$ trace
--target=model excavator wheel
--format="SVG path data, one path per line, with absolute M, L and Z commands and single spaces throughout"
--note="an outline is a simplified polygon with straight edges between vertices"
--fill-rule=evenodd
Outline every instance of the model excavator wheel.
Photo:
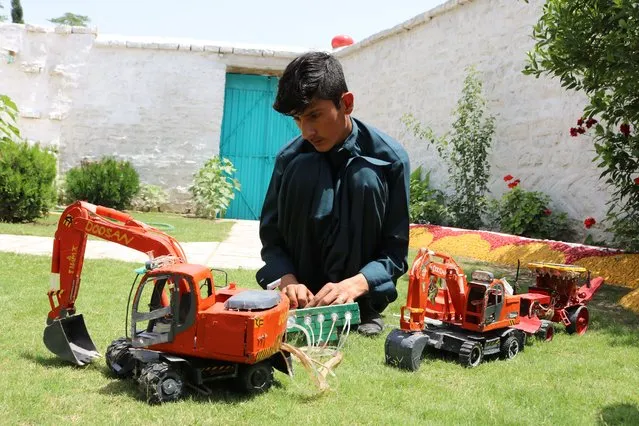
M 129 350 L 131 347 L 131 343 L 125 338 L 120 338 L 113 341 L 108 347 L 106 351 L 105 358 L 106 364 L 110 372 L 115 376 L 119 378 L 125 378 L 132 377 L 134 372 L 135 361 Z
M 573 308 L 568 311 L 568 318 L 570 321 L 570 325 L 566 326 L 566 331 L 570 334 L 575 334 L 581 335 L 585 334 L 588 328 L 589 322 L 589 312 L 586 306 L 581 305 L 576 308 Z
M 511 333 L 502 343 L 500 349 L 500 357 L 503 359 L 511 359 L 515 357 L 520 352 L 521 348 L 521 344 L 520 340 L 515 333 Z
M 267 360 L 253 364 L 243 364 L 239 366 L 238 376 L 236 379 L 237 388 L 242 392 L 249 394 L 254 394 L 267 391 L 273 385 L 273 367 L 270 361 Z
M 184 390 L 184 379 L 180 371 L 173 366 L 165 362 L 153 362 L 148 364 L 142 369 L 138 378 L 139 387 L 147 402 L 152 404 L 176 401 L 182 397 Z
M 476 342 L 467 341 L 462 344 L 460 349 L 459 356 L 459 361 L 464 367 L 473 368 L 477 366 L 482 362 L 483 358 L 483 348 L 481 344 Z

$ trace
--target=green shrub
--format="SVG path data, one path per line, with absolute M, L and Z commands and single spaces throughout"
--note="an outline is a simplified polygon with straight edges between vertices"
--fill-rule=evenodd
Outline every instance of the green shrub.
M 549 196 L 541 192 L 535 191 L 528 191 L 521 189 L 517 181 L 509 184 L 510 190 L 499 200 L 492 200 L 489 204 L 489 213 L 497 230 L 505 233 L 533 238 L 548 239 L 566 241 L 571 240 L 572 232 L 569 226 L 566 213 L 553 211 L 549 207 L 551 200 Z
M 132 208 L 139 211 L 143 211 L 147 212 L 153 210 L 160 211 L 161 206 L 167 202 L 168 197 L 166 192 L 159 186 L 147 184 L 141 184 L 139 193 L 133 199 L 131 203 Z
M 139 192 L 139 176 L 129 161 L 119 161 L 111 157 L 105 157 L 99 161 L 93 162 L 84 162 L 78 167 L 70 169 L 66 174 L 66 198 L 68 203 L 77 200 L 84 200 L 94 204 L 105 206 L 121 210 L 129 207 L 132 199 Z
M 55 199 L 54 181 L 56 176 L 56 159 L 54 155 L 38 145 L 30 145 L 25 142 L 14 142 L 6 139 L 0 141 L 0 220 L 6 222 L 23 222 L 32 221 L 47 214 Z
M 16 124 L 17 106 L 6 95 L 0 95 L 0 221 L 9 222 L 23 222 L 30 221 L 47 214 L 54 199 L 54 182 L 56 175 L 56 159 L 54 154 L 36 144 L 30 145 L 22 140 Z
M 423 175 L 421 165 L 410 174 L 410 195 L 409 216 L 411 223 L 423 224 L 427 223 L 446 226 L 454 222 L 452 214 L 445 204 L 445 196 L 442 191 L 430 187 L 430 172 Z
M 468 67 L 461 96 L 454 112 L 455 121 L 452 125 L 452 134 L 437 137 L 428 125 L 423 125 L 411 114 L 404 115 L 401 120 L 413 134 L 435 146 L 439 155 L 448 165 L 449 179 L 452 190 L 450 209 L 454 214 L 454 225 L 468 229 L 478 229 L 482 224 L 481 218 L 486 208 L 486 200 L 485 195 L 488 191 L 487 184 L 490 173 L 490 164 L 487 160 L 494 132 L 494 117 L 488 114 L 485 100 L 482 94 L 482 84 L 479 74 L 474 67 Z
M 240 190 L 240 183 L 232 176 L 236 170 L 230 160 L 216 156 L 208 160 L 202 168 L 195 174 L 193 185 L 189 188 L 193 196 L 193 200 L 195 204 L 195 214 L 201 217 L 212 218 L 223 217 L 232 199 L 234 199 L 234 192 Z
M 600 178 L 612 189 L 606 219 L 608 230 L 614 232 L 614 243 L 617 247 L 639 253 L 639 176 L 639 103 L 637 95 L 639 91 L 639 38 L 639 9 L 637 1 L 629 0 L 602 1 L 584 0 L 547 0 L 532 34 L 535 45 L 528 55 L 529 59 L 523 73 L 537 77 L 546 75 L 557 78 L 566 90 L 574 90 L 586 96 L 588 102 L 576 126 L 570 129 L 571 135 L 576 137 L 595 125 L 593 138 L 597 165 L 601 170 Z M 588 138 L 587 145 L 580 149 L 590 149 Z

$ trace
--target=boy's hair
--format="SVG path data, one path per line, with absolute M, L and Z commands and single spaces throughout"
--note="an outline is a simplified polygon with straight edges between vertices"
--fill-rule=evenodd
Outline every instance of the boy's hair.
M 322 52 L 308 52 L 294 59 L 286 68 L 278 84 L 278 92 L 273 107 L 277 111 L 283 114 L 291 116 L 303 113 L 310 103 L 316 99 L 331 100 L 339 108 L 342 94 L 348 91 L 342 67 L 338 60 L 330 54 Z

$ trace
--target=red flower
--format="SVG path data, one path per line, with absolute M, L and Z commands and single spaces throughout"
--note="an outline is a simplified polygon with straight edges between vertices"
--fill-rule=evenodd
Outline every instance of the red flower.
M 639 177 L 638 177 L 634 179 L 634 183 L 637 185 L 639 185 Z
M 577 131 L 579 134 L 583 134 L 587 131 L 582 127 L 578 127 L 577 130 Z
M 578 132 L 577 128 L 571 128 L 570 130 L 570 134 L 572 137 L 576 137 L 578 136 Z
M 599 121 L 595 120 L 597 119 L 591 118 L 587 120 L 586 124 L 587 128 L 589 128 L 591 127 Z
M 584 224 L 585 228 L 589 229 L 590 228 L 595 224 L 597 223 L 594 217 L 588 217 L 584 220 Z
M 577 122 L 578 127 L 579 126 L 582 126 L 584 122 L 583 118 L 579 118 Z
M 506 183 L 507 182 L 513 179 L 513 176 L 509 174 L 505 176 L 504 175 L 503 179 Z
M 508 188 L 512 189 L 516 187 L 520 183 L 520 179 L 517 179 L 512 182 L 508 184 Z
M 548 216 L 552 214 L 552 211 L 550 209 L 546 209 L 543 211 L 544 215 Z

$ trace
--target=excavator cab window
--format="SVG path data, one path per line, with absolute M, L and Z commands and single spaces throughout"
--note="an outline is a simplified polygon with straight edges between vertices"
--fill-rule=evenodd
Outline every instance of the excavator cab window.
M 133 302 L 132 319 L 132 334 L 138 338 L 133 340 L 135 346 L 144 346 L 172 341 L 175 334 L 187 329 L 194 324 L 197 306 L 196 293 L 193 280 L 190 276 L 178 274 L 168 274 L 166 275 L 152 276 L 141 282 Z
M 503 293 L 501 286 L 495 286 L 489 290 L 487 304 L 488 307 L 497 305 L 502 303 Z
M 213 294 L 213 286 L 210 278 L 204 278 L 206 279 L 202 279 L 199 283 L 198 286 L 200 290 L 200 297 L 201 299 L 205 299 Z
M 484 313 L 484 320 L 487 325 L 492 323 L 496 321 L 500 316 L 503 304 L 503 300 L 504 290 L 503 286 L 499 284 L 495 284 L 487 290 L 486 307 Z
M 132 310 L 131 332 L 137 339 L 133 338 L 134 346 L 141 346 L 172 341 L 173 315 L 178 293 L 172 275 L 160 275 L 147 278 L 141 282 L 133 301 Z

